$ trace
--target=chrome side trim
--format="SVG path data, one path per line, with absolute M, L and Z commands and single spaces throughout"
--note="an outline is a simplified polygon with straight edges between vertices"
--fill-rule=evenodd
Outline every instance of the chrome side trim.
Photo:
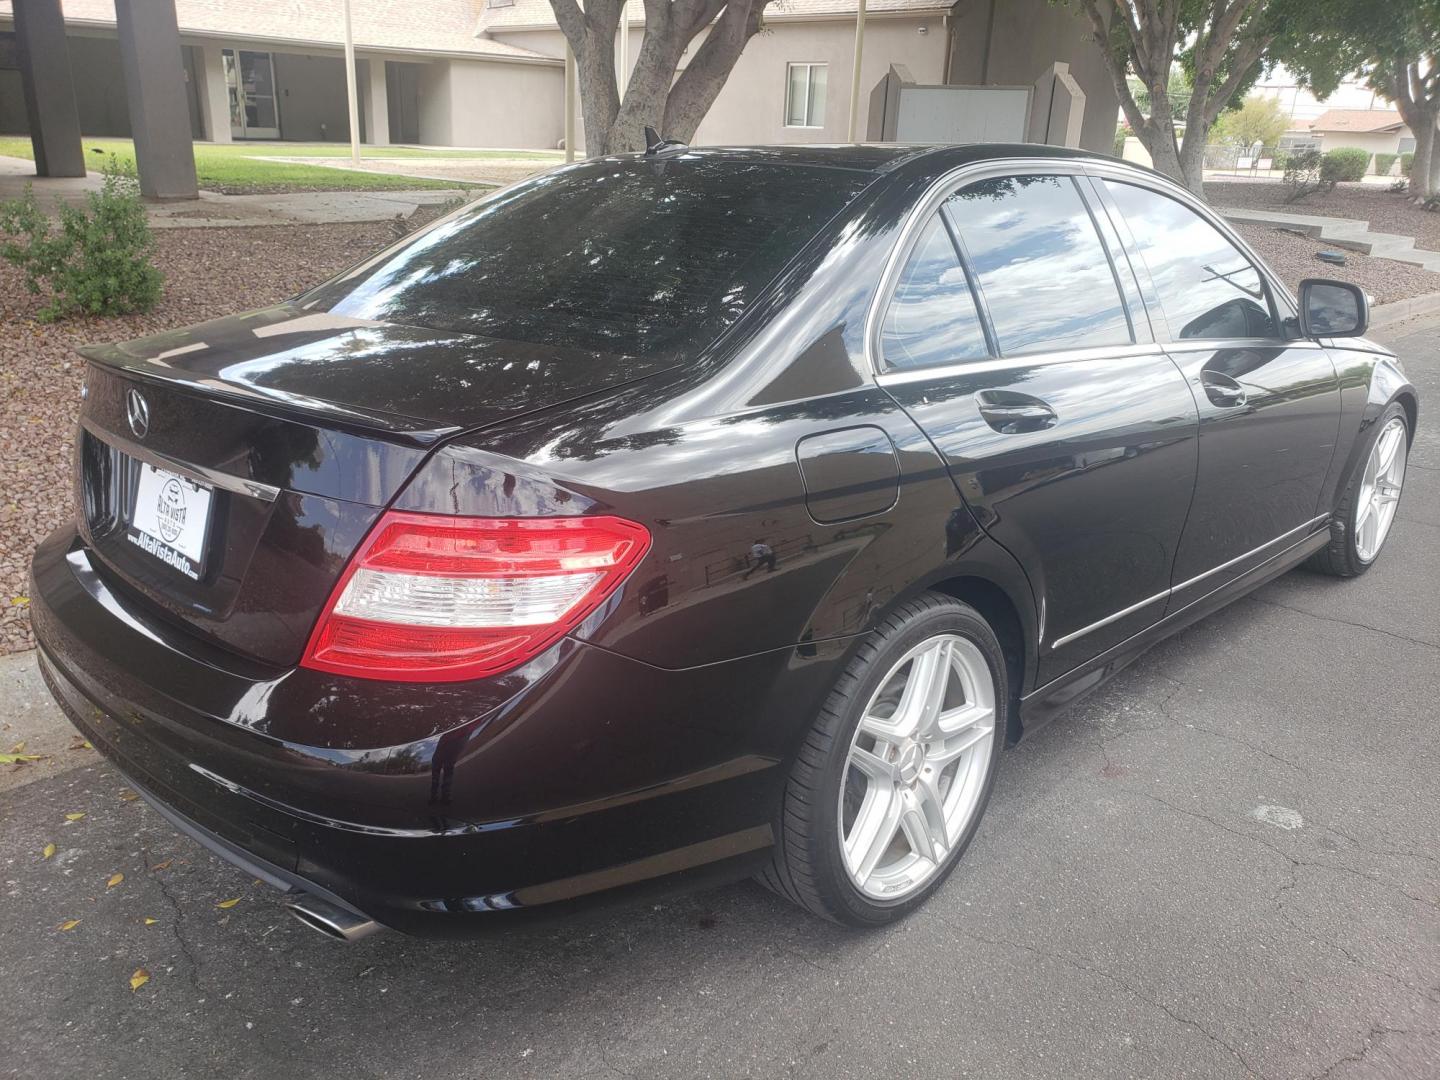
M 1114 613 L 1096 622 L 1055 640 L 1052 644 L 1051 648 L 1059 648 L 1092 632 L 1121 619 L 1154 603 L 1168 598 L 1171 594 L 1171 589 L 1162 592 Z
M 266 502 L 274 502 L 280 494 L 280 488 L 210 468 L 180 461 L 152 450 L 113 432 L 101 429 L 86 418 L 81 418 L 80 425 L 95 438 L 138 460 L 144 461 L 158 468 L 179 474 L 217 488 L 259 499 Z
M 1080 362 L 1089 360 L 1164 355 L 1164 346 L 1151 342 L 1113 347 L 1100 347 L 1015 355 L 920 368 L 885 371 L 874 376 L 877 384 L 883 386 L 935 379 L 1010 370 L 1020 367 L 1036 367 Z
M 1172 586 L 1171 593 L 1177 593 L 1213 575 L 1221 572 L 1298 533 L 1313 530 L 1316 525 L 1329 519 L 1330 513 L 1325 513 L 1318 516 L 1309 521 L 1286 532 L 1250 551 L 1226 561 L 1178 585 Z
M 1130 615 L 1158 601 L 1166 599 L 1179 592 L 1256 555 L 1303 531 L 1309 531 L 1330 517 L 1329 513 L 1320 515 L 1305 523 L 1292 529 L 1253 549 L 1231 559 L 1162 592 L 1111 614 L 1078 630 L 1055 639 L 1049 646 L 1053 649 L 1057 649 L 1082 637 Z

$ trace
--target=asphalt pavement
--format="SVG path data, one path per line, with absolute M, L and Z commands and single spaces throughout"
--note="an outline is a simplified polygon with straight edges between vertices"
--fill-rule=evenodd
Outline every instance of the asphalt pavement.
M 1006 755 L 988 816 L 960 869 L 920 914 L 886 931 L 859 934 L 817 921 L 748 883 L 590 921 L 468 943 L 431 943 L 385 934 L 349 946 L 326 940 L 284 915 L 268 889 L 176 834 L 46 710 L 22 658 L 0 672 L 0 741 L 28 734 L 56 756 L 0 795 L 0 1075 L 33 1078 L 268 1078 L 726 1077 L 1229 1078 L 1440 1077 L 1440 424 L 1440 319 L 1389 331 L 1426 399 L 1398 519 L 1382 561 L 1365 578 L 1343 583 L 1297 570 L 1165 643 L 1046 730 Z

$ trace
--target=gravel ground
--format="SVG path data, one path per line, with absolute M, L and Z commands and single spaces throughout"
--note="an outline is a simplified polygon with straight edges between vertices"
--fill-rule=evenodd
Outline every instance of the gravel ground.
M 1321 262 L 1316 256 L 1317 252 L 1338 250 L 1334 246 L 1280 229 L 1265 226 L 1236 224 L 1235 228 L 1257 251 L 1294 292 L 1300 280 L 1307 277 L 1323 277 L 1353 282 L 1367 291 L 1376 303 L 1383 303 L 1440 290 L 1440 274 L 1387 259 L 1375 258 L 1351 251 L 1343 251 L 1347 261 L 1343 267 Z
M 1429 250 L 1440 250 L 1440 213 L 1425 211 L 1411 204 L 1403 194 L 1390 192 L 1386 186 L 1358 183 L 1339 184 L 1332 192 L 1312 195 L 1294 203 L 1285 203 L 1285 188 L 1280 181 L 1230 181 L 1212 180 L 1205 183 L 1205 198 L 1216 208 L 1271 209 L 1292 213 L 1330 216 L 1368 221 L 1373 230 L 1415 237 L 1417 247 Z
M 27 605 L 28 563 L 34 545 L 72 513 L 70 457 L 83 368 L 73 349 L 90 342 L 124 340 L 274 302 L 302 291 L 393 239 L 390 223 L 377 223 L 279 228 L 169 229 L 157 231 L 158 263 L 166 273 L 165 295 L 159 306 L 149 314 L 44 325 L 33 318 L 41 303 L 25 291 L 19 274 L 9 264 L 0 262 L 0 382 L 4 397 L 0 431 L 0 655 L 32 647 Z

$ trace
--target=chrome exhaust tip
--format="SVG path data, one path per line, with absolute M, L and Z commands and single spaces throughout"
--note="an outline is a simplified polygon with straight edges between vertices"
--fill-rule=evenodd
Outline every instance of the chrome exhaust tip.
M 331 938 L 348 942 L 356 941 L 384 929 L 378 922 L 311 894 L 300 894 L 284 903 L 291 914 L 306 926 Z

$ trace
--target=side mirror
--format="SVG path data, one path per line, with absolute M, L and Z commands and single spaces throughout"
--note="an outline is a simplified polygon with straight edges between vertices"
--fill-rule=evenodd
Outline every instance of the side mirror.
M 1325 279 L 1304 279 L 1299 286 L 1300 329 L 1304 338 L 1361 336 L 1368 327 L 1370 316 L 1368 297 L 1361 288 L 1351 283 Z

